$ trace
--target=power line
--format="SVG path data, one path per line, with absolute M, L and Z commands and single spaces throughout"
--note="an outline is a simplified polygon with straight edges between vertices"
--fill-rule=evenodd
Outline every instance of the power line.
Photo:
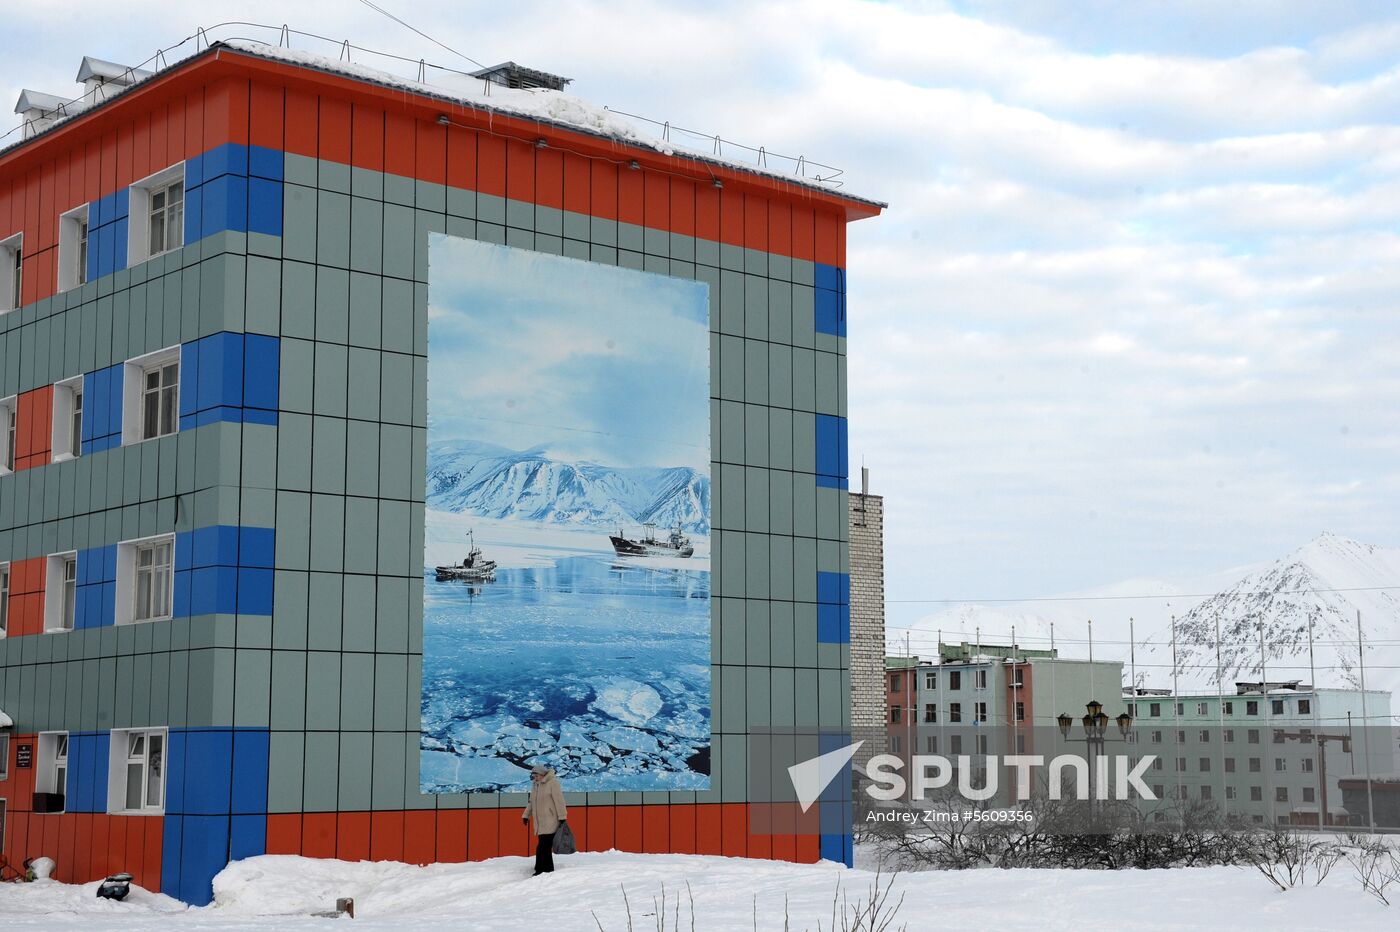
M 359 0 L 362 4 L 374 11 L 390 19 L 447 51 L 475 65 L 479 68 L 486 68 L 487 66 L 414 27 L 383 8 L 368 0 Z
M 935 604 L 980 603 L 1059 602 L 1073 602 L 1158 599 L 1163 600 L 1197 598 L 1208 598 L 1223 594 L 1219 592 L 1203 593 L 1139 594 L 1119 595 L 1042 597 L 963 598 L 897 599 L 886 599 L 886 604 Z M 1247 590 L 1239 594 L 1335 593 L 1400 590 L 1400 585 L 1386 586 Z

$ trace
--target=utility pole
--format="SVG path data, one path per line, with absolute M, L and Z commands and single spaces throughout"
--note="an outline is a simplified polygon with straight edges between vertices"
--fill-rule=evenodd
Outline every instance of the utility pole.
M 1358 647 L 1361 694 L 1361 707 L 1363 723 L 1363 751 L 1367 791 L 1368 823 L 1371 833 L 1375 833 L 1374 807 L 1373 806 L 1369 738 L 1370 727 L 1367 706 L 1366 683 L 1365 679 L 1364 636 L 1360 609 L 1357 613 Z

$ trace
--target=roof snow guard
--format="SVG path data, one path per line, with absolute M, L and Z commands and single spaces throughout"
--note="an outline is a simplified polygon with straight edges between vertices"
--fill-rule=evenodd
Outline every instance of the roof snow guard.
M 484 79 L 502 86 L 518 89 L 528 89 L 541 88 L 562 91 L 573 79 L 521 66 L 511 60 L 497 65 L 472 72 L 470 76 Z

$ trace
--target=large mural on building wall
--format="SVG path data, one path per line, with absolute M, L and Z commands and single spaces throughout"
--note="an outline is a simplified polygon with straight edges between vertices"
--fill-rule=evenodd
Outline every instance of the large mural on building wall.
M 708 293 L 705 284 L 436 234 L 430 240 L 428 399 L 422 721 L 420 781 L 424 793 L 525 791 L 531 765 L 553 766 L 567 791 L 708 789 L 711 734 L 710 469 Z

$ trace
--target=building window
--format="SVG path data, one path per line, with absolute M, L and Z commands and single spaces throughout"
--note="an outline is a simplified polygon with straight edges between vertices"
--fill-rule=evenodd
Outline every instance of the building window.
M 890 707 L 890 720 L 891 724 L 901 724 L 901 707 L 896 705 Z
M 976 702 L 974 706 L 975 722 L 984 723 L 988 721 L 988 706 L 986 702 Z
M 130 190 L 129 217 L 128 265 L 132 266 L 184 245 L 184 165 L 179 164 L 156 174 L 132 186 Z
M 1138 716 L 1138 708 L 1136 703 L 1127 703 L 1126 708 L 1129 715 L 1135 718 Z
M 1228 773 L 1233 773 L 1236 769 L 1236 760 L 1232 757 L 1228 757 L 1224 759 L 1224 770 Z
M 1186 772 L 1187 768 L 1187 759 L 1184 757 L 1178 757 L 1176 760 L 1176 772 Z
M 983 669 L 975 670 L 975 687 L 978 689 L 986 689 L 988 681 L 987 676 L 987 670 Z
M 988 737 L 984 734 L 979 734 L 975 736 L 975 753 L 985 756 L 988 752 Z
M 1161 707 L 1160 703 L 1149 703 L 1149 717 L 1160 717 L 1161 713 Z
M 1198 702 L 1197 707 L 1197 714 L 1200 716 L 1204 716 L 1208 715 L 1208 703 L 1204 702 Z
M 1301 772 L 1310 773 L 1314 771 L 1314 759 L 1305 757 L 1301 761 Z
M 951 671 L 948 675 L 948 686 L 949 690 L 960 690 L 961 678 L 961 671 Z
M 890 680 L 890 692 L 899 692 L 902 687 L 902 679 L 901 674 L 896 673 L 891 675 Z
M 1262 771 L 1262 759 L 1257 757 L 1249 758 L 1249 772 L 1254 773 L 1258 773 Z
M 1288 789 L 1286 786 L 1280 786 L 1275 788 L 1275 802 L 1288 802 L 1289 798 Z
M 962 735 L 954 735 L 950 737 L 950 754 L 955 755 L 960 755 L 962 752 Z
M 1178 729 L 1176 733 L 1176 743 L 1181 744 L 1186 742 L 1186 734 L 1185 730 Z
M 1301 715 L 1311 714 L 1311 701 L 1307 699 L 1298 699 L 1298 713 Z
M 1250 800 L 1253 802 L 1262 802 L 1262 788 L 1258 786 L 1250 786 Z
M 1256 744 L 1260 743 L 1260 733 L 1258 729 L 1249 729 L 1247 732 L 1247 743 L 1252 744 Z
M 1224 714 L 1229 715 L 1233 714 L 1233 701 L 1226 701 L 1224 704 Z
M 1015 749 L 1017 754 L 1024 754 L 1027 750 L 1027 736 L 1024 734 L 1017 734 L 1015 737 Z
M 1162 758 L 1154 756 L 1151 763 L 1151 769 L 1153 770 L 1160 771 L 1164 769 L 1164 763 Z
M 1203 773 L 1211 771 L 1211 759 L 1208 757 L 1201 757 L 1199 760 L 1199 771 Z
M 927 735 L 925 741 L 926 753 L 933 754 L 937 753 L 938 745 L 938 740 L 936 735 Z
M 124 367 L 123 408 L 123 444 L 132 444 L 174 433 L 178 430 L 180 356 L 180 347 L 174 346 L 128 361 Z
M 130 621 L 137 622 L 168 619 L 172 615 L 174 539 L 167 536 L 121 545 L 118 555 L 118 598 L 123 594 L 122 576 L 126 575 L 130 578 L 131 600 Z
M 0 418 L 3 422 L 5 430 L 5 444 L 3 456 L 3 462 L 0 462 L 0 474 L 7 474 L 13 472 L 16 464 L 17 448 L 17 398 L 13 396 L 0 402 Z
M 1024 687 L 1024 667 L 1017 666 L 1013 668 L 1012 681 L 1012 685 L 1016 687 Z
M 1025 704 L 1022 700 L 1015 703 L 1015 721 L 1020 722 L 1025 722 Z
M 9 755 L 9 743 L 10 739 L 8 734 L 0 733 L 0 782 L 7 780 L 9 775 L 8 769 Z M 3 842 L 3 838 L 0 838 L 0 842 Z
M 54 462 L 75 458 L 81 455 L 83 404 L 83 381 L 82 376 L 56 383 L 53 395 L 53 418 L 51 444 Z
M 149 205 L 149 245 L 148 256 L 154 257 L 183 245 L 184 186 L 182 180 L 151 190 Z
M 166 736 L 166 729 L 145 729 L 141 730 L 112 730 L 110 744 L 113 757 L 112 776 L 109 800 L 109 811 L 116 813 L 159 813 L 163 811 L 165 774 L 164 755 Z
M 1202 785 L 1200 788 L 1200 797 L 1203 801 L 1212 799 L 1212 787 L 1208 785 Z
M 1156 744 L 1162 743 L 1162 730 L 1152 730 L 1150 733 L 1150 742 Z
M 89 228 L 87 204 L 60 216 L 58 287 L 60 291 L 67 291 L 87 283 Z
M 924 722 L 929 723 L 937 723 L 937 706 L 933 703 L 926 703 L 924 709 Z
M 1257 716 L 1259 713 L 1259 705 L 1258 701 L 1251 700 L 1246 702 L 1246 715 L 1251 716 Z
M 1313 787 L 1302 787 L 1302 798 L 1304 802 L 1313 802 L 1315 799 L 1315 791 Z
M 70 631 L 74 629 L 76 600 L 76 568 L 77 556 L 75 552 L 50 556 L 46 562 L 45 632 Z
M 22 234 L 17 234 L 0 242 L 0 311 L 8 311 L 18 309 L 22 303 L 22 238 Z
M 901 753 L 902 749 L 901 742 L 901 738 L 898 734 L 891 736 L 891 749 L 893 753 Z
M 1284 701 L 1276 699 L 1271 701 L 1271 715 L 1283 715 L 1285 711 L 1284 706 Z
M 1203 743 L 1210 742 L 1210 731 L 1203 729 L 1198 732 L 1198 740 Z
M 152 366 L 143 371 L 141 386 L 141 440 L 168 435 L 175 432 L 177 421 L 176 395 L 178 390 L 178 380 L 179 364 L 177 360 Z
M 1282 758 L 1275 758 L 1275 772 L 1284 772 L 1287 770 L 1286 759 Z
M 1237 787 L 1228 784 L 1225 788 L 1225 796 L 1227 800 L 1235 800 L 1237 797 Z
M 1223 738 L 1225 743 L 1234 743 L 1234 733 L 1233 729 L 1225 729 L 1223 732 Z
M 37 751 L 38 759 L 35 777 L 36 792 L 53 794 L 58 797 L 65 797 L 68 766 L 69 735 L 65 732 L 39 733 Z
M 936 672 L 926 672 L 924 677 L 925 687 L 926 690 L 936 690 L 937 686 L 937 676 Z
M 0 567 L 0 637 L 5 636 L 8 632 L 9 598 L 10 594 L 11 568 L 9 563 L 2 563 Z M 0 768 L 3 768 L 3 763 L 0 763 Z
M 961 723 L 961 703 L 950 703 L 948 707 L 948 723 Z

